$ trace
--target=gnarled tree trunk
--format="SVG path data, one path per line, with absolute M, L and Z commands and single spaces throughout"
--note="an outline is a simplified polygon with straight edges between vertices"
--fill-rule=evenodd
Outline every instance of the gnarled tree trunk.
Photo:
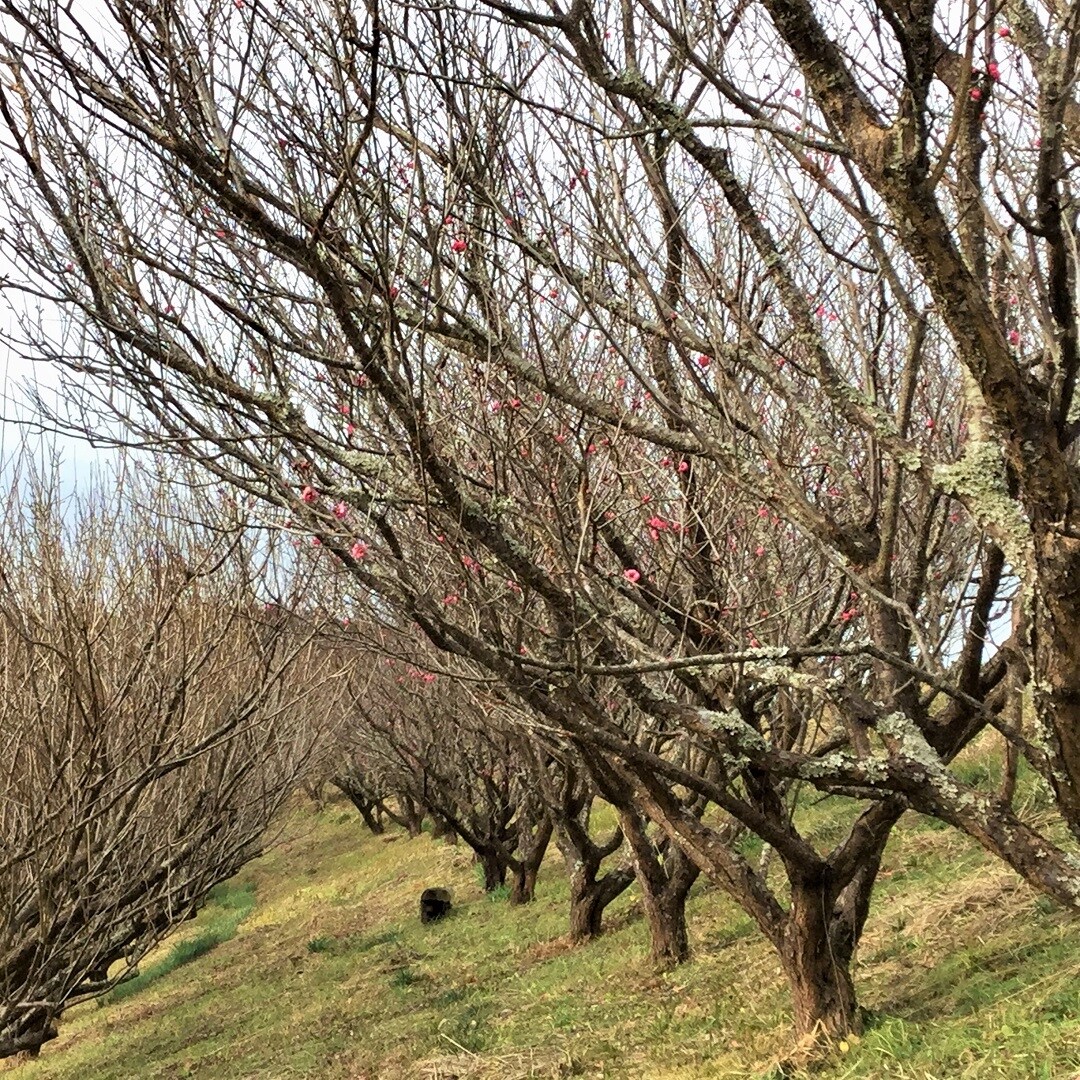
M 572 866 L 570 877 L 570 939 L 575 943 L 583 943 L 601 935 L 603 914 L 607 907 L 633 883 L 635 875 L 631 865 L 620 865 L 598 878 L 599 863 L 590 859 L 586 861 L 579 860 Z
M 851 969 L 853 940 L 842 923 L 834 918 L 834 899 L 825 883 L 816 882 L 792 887 L 792 896 L 780 956 L 791 989 L 795 1026 L 800 1036 L 824 1036 L 837 1039 L 861 1029 Z
M 651 958 L 658 970 L 667 970 L 689 959 L 689 944 L 685 907 L 689 892 L 701 871 L 666 835 L 658 845 L 647 833 L 647 819 L 631 806 L 620 808 L 620 821 L 631 848 L 637 881 L 642 893 L 642 902 L 649 925 Z

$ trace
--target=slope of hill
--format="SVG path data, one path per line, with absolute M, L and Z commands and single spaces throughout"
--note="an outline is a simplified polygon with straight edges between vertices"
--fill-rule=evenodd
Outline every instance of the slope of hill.
M 467 849 L 402 836 L 373 837 L 342 803 L 321 813 L 294 811 L 284 841 L 247 869 L 145 966 L 143 983 L 117 1000 L 72 1010 L 37 1061 L 16 1067 L 18 1080 L 128 1080 L 277 1078 L 469 1080 L 567 1076 L 696 1080 L 777 1075 L 775 1065 L 792 1047 L 780 967 L 748 921 L 714 889 L 698 886 L 689 907 L 694 961 L 670 975 L 655 976 L 648 966 L 646 929 L 630 892 L 611 908 L 605 937 L 581 949 L 566 946 L 565 877 L 553 851 L 532 906 L 517 908 L 481 892 Z M 1080 919 L 1057 910 L 953 831 L 914 816 L 900 824 L 890 847 L 856 971 L 860 999 L 871 1015 L 863 1039 L 839 1046 L 819 1075 L 829 1080 L 888 1077 L 921 1080 L 1073 1078 L 1080 1066 Z M 416 916 L 419 892 L 429 884 L 452 887 L 457 905 L 448 920 L 423 927 Z M 829 840 L 827 807 L 821 814 L 822 841 Z

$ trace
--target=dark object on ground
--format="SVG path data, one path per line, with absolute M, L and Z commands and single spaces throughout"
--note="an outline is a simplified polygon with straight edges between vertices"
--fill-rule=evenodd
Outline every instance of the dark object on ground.
M 422 894 L 420 900 L 420 921 L 426 924 L 441 919 L 447 915 L 452 907 L 450 891 L 444 888 L 428 888 Z

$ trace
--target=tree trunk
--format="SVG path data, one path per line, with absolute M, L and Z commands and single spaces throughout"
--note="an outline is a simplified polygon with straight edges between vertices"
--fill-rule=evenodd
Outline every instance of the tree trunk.
M 578 860 L 570 874 L 570 940 L 575 943 L 583 943 L 599 936 L 602 931 L 602 919 L 605 908 L 634 883 L 634 870 L 628 865 L 615 868 L 598 879 L 599 863 L 592 860 Z
M 643 905 L 649 925 L 651 959 L 657 970 L 668 970 L 689 959 L 689 945 L 685 906 L 690 889 L 699 875 L 699 869 L 680 851 L 673 849 L 665 858 L 664 863 L 667 879 L 658 890 L 653 888 L 651 881 L 639 875 L 638 882 L 642 889 Z
M 518 854 L 513 866 L 513 880 L 509 903 L 516 905 L 531 902 L 534 897 L 536 880 L 552 836 L 553 828 L 550 816 L 545 813 L 540 821 L 531 829 L 522 829 L 520 834 Z
M 850 935 L 837 933 L 833 913 L 834 902 L 824 885 L 793 885 L 791 903 L 780 956 L 791 988 L 795 1024 L 798 1037 L 815 1041 L 821 1038 L 839 1039 L 851 1033 L 858 1033 L 861 1027 L 851 970 L 852 949 Z
M 438 839 L 450 845 L 456 844 L 458 838 L 457 833 L 451 824 L 442 816 L 433 812 L 431 816 L 432 822 L 432 835 L 433 839 Z
M 379 835 L 383 834 L 385 830 L 382 824 L 375 815 L 375 809 L 374 804 L 367 803 L 363 801 L 353 800 L 354 805 L 357 809 L 369 830 L 375 835 Z
M 689 946 L 685 911 L 686 897 L 701 871 L 668 837 L 658 846 L 648 834 L 648 822 L 632 804 L 626 803 L 619 811 L 621 826 L 631 848 L 637 881 L 642 891 L 642 900 L 649 926 L 651 958 L 658 970 L 668 970 L 689 959 Z
M 1042 516 L 1043 524 L 1037 531 L 1035 543 L 1038 570 L 1032 638 L 1035 644 L 1035 664 L 1032 681 L 1036 719 L 1047 744 L 1050 763 L 1048 779 L 1054 788 L 1059 811 L 1075 836 L 1080 837 L 1080 633 L 1080 603 L 1078 599 L 1077 582 L 1080 577 L 1080 541 L 1073 530 L 1063 528 L 1057 513 Z
M 478 853 L 483 868 L 485 892 L 492 892 L 504 885 L 508 868 L 504 857 L 501 852 L 491 849 Z
M 345 777 L 333 778 L 331 783 L 344 793 L 361 816 L 365 824 L 374 835 L 381 835 L 384 831 L 384 827 L 378 817 L 378 803 L 367 797 L 363 789 Z
M 16 1055 L 25 1060 L 37 1058 L 43 1044 L 57 1037 L 58 1031 L 53 1017 L 44 1008 L 26 1011 L 18 1020 L 0 1032 L 0 1059 Z
M 570 940 L 576 944 L 591 940 L 601 934 L 603 907 L 599 904 L 600 896 L 595 881 L 586 881 L 586 875 L 582 874 L 571 881 L 569 922 L 570 926 Z
M 423 812 L 410 796 L 401 795 L 398 800 L 403 823 L 410 838 L 414 839 L 421 835 L 423 822 Z
M 537 873 L 537 868 L 520 863 L 514 868 L 510 897 L 510 904 L 519 905 L 531 902 L 534 898 Z

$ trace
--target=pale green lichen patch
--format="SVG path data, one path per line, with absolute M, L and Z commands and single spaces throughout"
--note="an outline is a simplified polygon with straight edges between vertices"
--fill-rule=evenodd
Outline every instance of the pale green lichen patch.
M 749 725 L 738 712 L 701 709 L 699 713 L 700 718 L 708 725 L 730 737 L 737 748 L 749 755 L 765 752 L 768 748 L 764 737 Z
M 766 646 L 753 649 L 747 651 L 749 655 L 764 660 L 784 660 L 790 655 L 790 651 L 787 647 L 777 646 Z
M 961 499 L 979 523 L 1000 545 L 1013 569 L 1022 579 L 1026 579 L 1033 562 L 1033 548 L 1030 524 L 1020 504 L 1009 493 L 1001 446 L 987 439 L 969 443 L 962 458 L 954 464 L 936 466 L 933 479 L 945 491 Z
M 903 756 L 935 772 L 942 767 L 941 758 L 929 744 L 919 729 L 907 716 L 900 712 L 893 712 L 880 717 L 876 722 L 877 730 L 884 736 L 893 738 L 898 742 L 900 751 Z
M 834 678 L 824 677 L 805 671 L 798 671 L 783 665 L 763 661 L 748 663 L 745 668 L 746 675 L 755 680 L 773 686 L 782 686 L 797 690 L 827 692 L 837 687 L 841 681 L 838 677 Z

